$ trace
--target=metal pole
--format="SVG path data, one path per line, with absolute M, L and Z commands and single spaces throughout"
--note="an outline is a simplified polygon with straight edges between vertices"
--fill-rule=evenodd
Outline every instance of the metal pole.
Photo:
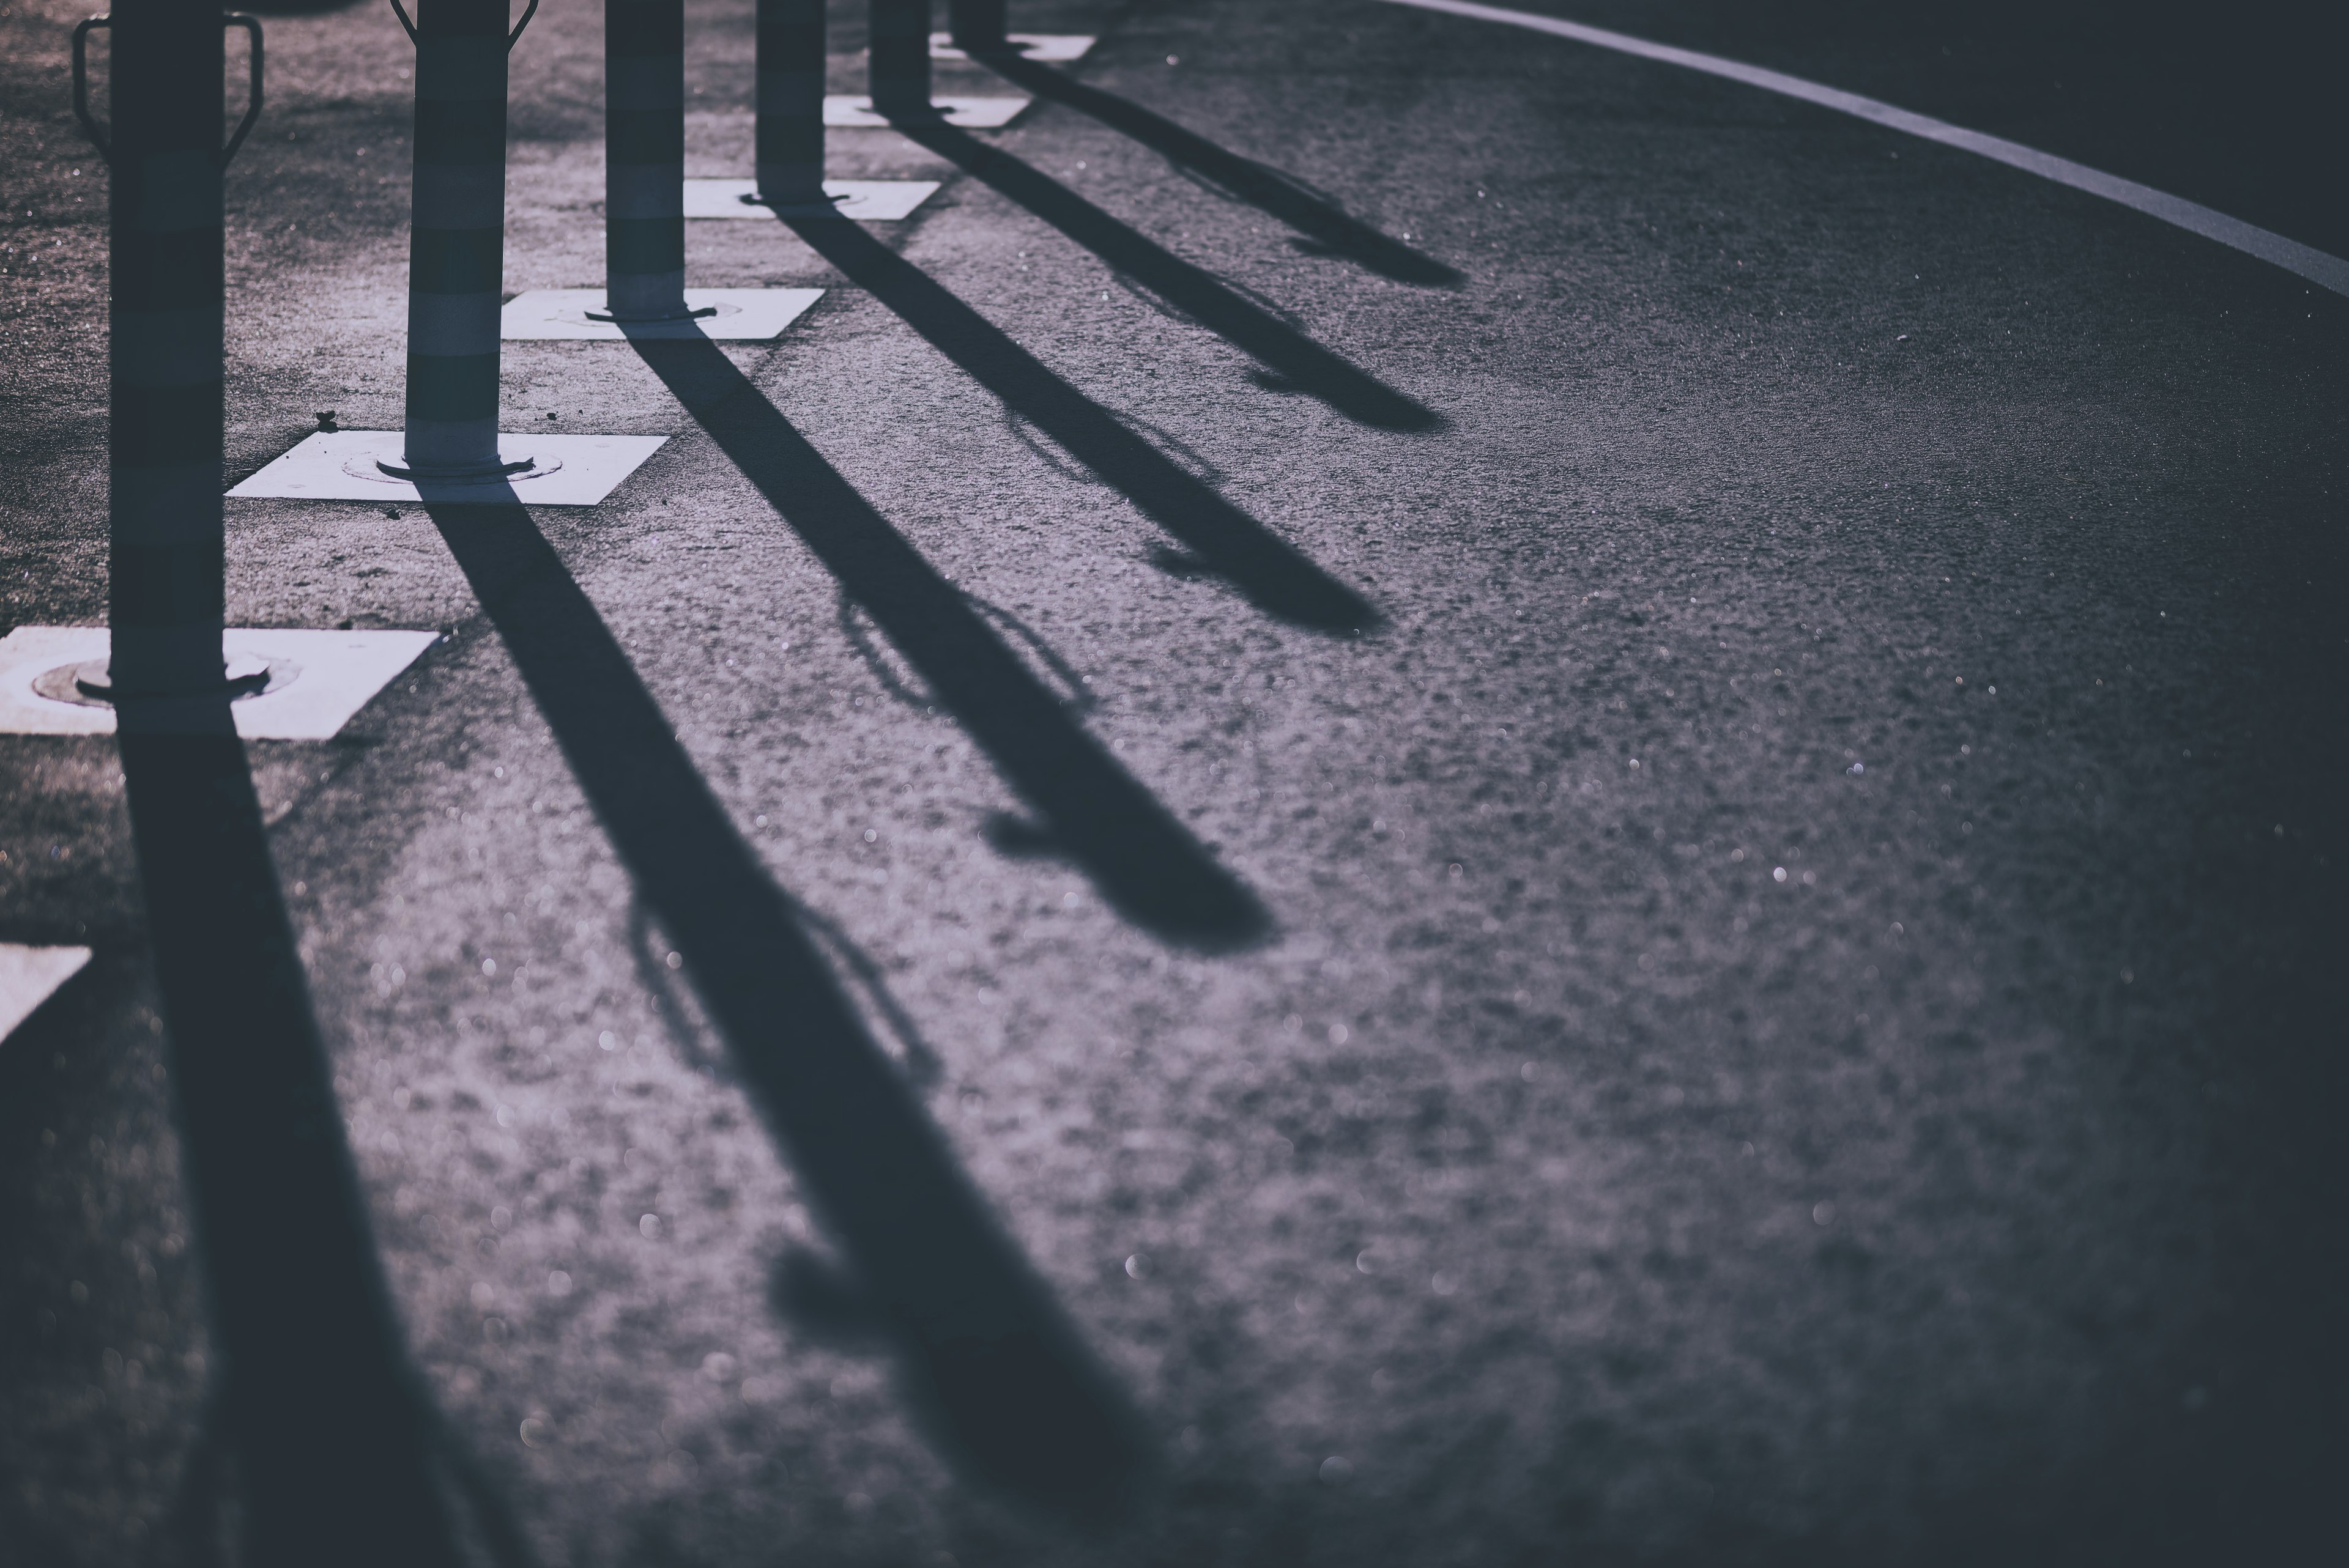
M 756 194 L 748 200 L 780 209 L 829 208 L 822 183 L 824 152 L 823 111 L 826 59 L 825 0 L 758 0 L 756 14 L 756 121 L 754 163 Z
M 502 457 L 498 431 L 509 0 L 419 0 L 412 33 L 417 48 L 415 135 L 404 468 L 384 462 L 384 470 L 403 477 L 476 480 L 522 471 L 532 466 L 527 456 Z
M 684 92 L 682 0 L 605 0 L 607 291 L 603 319 L 622 322 L 681 320 L 715 311 L 693 312 L 684 301 L 683 132 Z
M 929 47 L 930 0 L 870 0 L 870 80 L 872 103 L 875 113 L 894 118 L 927 119 L 936 117 L 932 105 Z
M 110 542 L 110 669 L 107 680 L 89 686 L 113 696 L 212 693 L 223 688 L 222 356 L 224 290 L 219 11 L 182 0 L 122 0 L 111 24 Z
M 84 22 L 74 36 L 75 109 L 110 166 L 110 671 L 83 686 L 119 699 L 119 751 L 176 1093 L 180 1146 L 202 1246 L 212 1338 L 226 1368 L 224 1406 L 241 1498 L 242 1561 L 254 1568 L 367 1567 L 456 1562 L 456 1544 L 430 1471 L 431 1423 L 415 1397 L 334 1102 L 335 1095 L 229 699 L 243 686 L 223 661 L 223 166 L 258 116 L 261 25 L 191 0 L 119 0 L 113 16 Z M 225 149 L 221 145 L 221 28 L 244 28 L 251 51 L 248 112 Z M 110 36 L 111 133 L 88 116 L 85 51 L 88 33 L 102 27 Z
M 972 56 L 1006 51 L 1009 47 L 1006 31 L 1006 0 L 950 0 L 950 28 L 952 44 Z

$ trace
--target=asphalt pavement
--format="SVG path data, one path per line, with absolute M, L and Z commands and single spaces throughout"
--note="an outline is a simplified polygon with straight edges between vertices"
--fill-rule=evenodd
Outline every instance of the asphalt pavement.
M 1010 129 L 833 130 L 830 174 L 943 182 L 906 222 L 697 222 L 690 282 L 827 292 L 774 344 L 507 343 L 505 428 L 672 438 L 595 508 L 230 501 L 231 624 L 437 629 L 446 636 L 329 742 L 254 741 L 174 783 L 105 738 L 0 737 L 0 941 L 88 944 L 94 961 L 0 1048 L 0 1562 L 33 1567 L 260 1561 L 296 1473 L 333 1476 L 336 1561 L 569 1565 L 2300 1563 L 2333 1559 L 2344 1402 L 2342 908 L 2349 299 L 2080 191 L 1748 88 L 1506 26 L 1364 0 L 1017 3 L 1014 29 L 1100 36 L 1073 65 L 938 63 L 938 90 L 1034 97 Z M 2348 253 L 2336 170 L 2338 26 L 2279 5 L 2168 15 L 2089 3 L 1978 8 L 1525 0 L 1528 8 L 1784 70 L 2043 148 Z M 401 422 L 410 48 L 388 6 L 267 13 L 268 104 L 229 177 L 229 480 L 316 429 Z M 0 31 L 0 627 L 101 624 L 107 608 L 105 173 L 69 114 L 65 0 L 7 0 Z M 197 1063 L 173 1053 L 154 955 L 165 930 L 271 933 L 276 905 L 153 904 L 140 867 L 177 842 L 125 801 L 127 778 L 191 801 L 256 790 L 285 952 L 214 975 L 313 1023 L 315 1050 Z M 512 53 L 507 290 L 601 284 L 601 12 L 548 0 Z M 750 7 L 688 0 L 688 173 L 750 174 Z M 325 1304 L 231 1360 L 214 1318 L 270 1301 Z M 863 8 L 833 5 L 832 90 L 862 90 Z M 242 1157 L 254 1202 L 187 1172 Z

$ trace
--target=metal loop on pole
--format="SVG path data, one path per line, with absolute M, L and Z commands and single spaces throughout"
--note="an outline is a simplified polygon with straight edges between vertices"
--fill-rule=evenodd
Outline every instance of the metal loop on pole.
M 263 105 L 264 50 L 262 24 L 256 17 L 244 14 L 223 14 L 222 26 L 242 27 L 250 39 L 248 105 L 235 129 L 219 154 L 220 164 L 224 168 L 243 144 L 257 119 Z M 111 27 L 110 15 L 91 17 L 76 26 L 71 37 L 72 108 L 85 134 L 110 168 L 110 140 L 89 113 L 88 98 L 87 36 L 93 29 Z
M 223 26 L 240 27 L 247 32 L 249 38 L 249 76 L 248 106 L 236 129 L 220 153 L 220 164 L 224 168 L 233 157 L 256 121 L 263 107 L 264 57 L 263 28 L 259 20 L 249 14 L 232 13 L 222 15 Z
M 510 52 L 534 15 L 540 0 L 530 0 L 523 15 L 505 40 Z M 391 6 L 413 43 L 419 43 L 418 29 L 398 0 L 390 0 Z
M 86 47 L 87 36 L 93 29 L 110 26 L 110 15 L 89 17 L 77 26 L 71 36 L 72 104 L 74 113 L 88 139 L 110 166 L 110 142 L 88 111 Z

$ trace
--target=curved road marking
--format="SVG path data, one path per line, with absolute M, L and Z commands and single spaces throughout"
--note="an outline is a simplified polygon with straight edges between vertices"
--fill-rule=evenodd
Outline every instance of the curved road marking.
M 2349 296 L 2349 262 L 2177 196 L 2007 140 L 1952 125 L 1857 95 L 1767 69 L 1556 18 L 1459 0 L 1383 0 L 1387 3 L 1515 26 L 1726 78 L 1845 113 L 1902 132 L 1974 153 L 2075 189 L 2105 198 L 2287 270 L 2344 296 Z

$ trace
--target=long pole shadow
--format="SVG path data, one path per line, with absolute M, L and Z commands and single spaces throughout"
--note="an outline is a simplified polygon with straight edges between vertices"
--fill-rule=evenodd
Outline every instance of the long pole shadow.
M 1114 1511 L 1148 1467 L 1139 1423 L 972 1186 L 751 849 L 737 833 L 600 615 L 519 503 L 426 507 L 510 654 L 643 899 L 679 953 L 707 1012 L 897 1343 L 918 1406 L 967 1472 L 1038 1502 L 1083 1515 Z
M 1432 431 L 1444 428 L 1443 417 L 1372 377 L 1237 292 L 1206 270 L 1177 256 L 1021 160 L 951 126 L 911 119 L 897 122 L 895 129 L 1015 201 L 1257 360 L 1282 380 L 1364 425 L 1398 431 Z
M 1037 681 L 969 603 L 782 416 L 718 346 L 709 341 L 639 338 L 634 348 L 694 418 L 907 658 L 936 697 L 991 757 L 1006 779 L 1045 819 L 1055 844 L 1086 868 L 1103 894 L 1118 910 L 1160 935 L 1204 947 L 1227 947 L 1258 938 L 1269 924 L 1264 911 L 1173 816 L 1081 727 L 1059 698 Z
M 1121 132 L 1299 232 L 1319 253 L 1349 260 L 1375 273 L 1402 283 L 1437 287 L 1455 286 L 1463 281 L 1459 271 L 1389 236 L 1269 166 L 1230 150 L 1128 99 L 1088 85 L 1050 67 L 1011 52 L 979 56 L 991 69 L 1041 98 L 1071 107 Z
M 1357 632 L 1375 629 L 1382 620 L 1371 604 L 1050 370 L 981 315 L 855 223 L 825 218 L 782 220 L 844 276 L 892 310 L 956 365 L 1133 504 L 1269 615 L 1319 632 Z
M 454 1457 L 408 1355 L 385 1283 L 243 749 L 224 697 L 123 701 L 119 711 L 119 749 L 168 1042 L 179 1125 L 222 1374 L 221 1412 L 242 1500 L 242 1560 L 256 1568 L 335 1563 L 413 1568 L 470 1561 L 435 1474 L 454 1468 L 491 1544 L 520 1538 L 504 1527 L 502 1507 Z

